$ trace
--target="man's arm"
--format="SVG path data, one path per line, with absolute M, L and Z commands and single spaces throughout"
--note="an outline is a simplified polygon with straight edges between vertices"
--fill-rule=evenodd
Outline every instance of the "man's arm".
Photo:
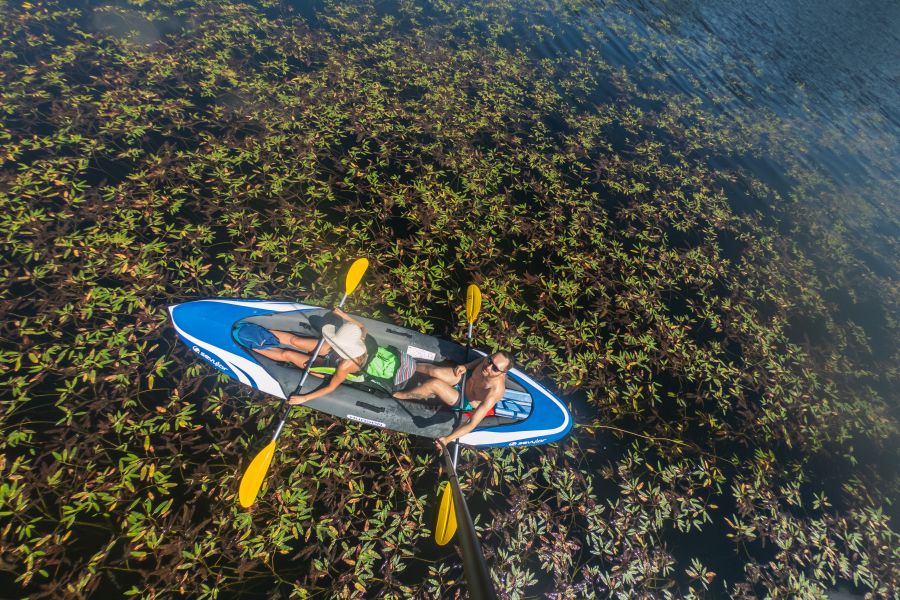
M 458 427 L 448 435 L 438 438 L 438 441 L 446 445 L 455 440 L 456 440 L 474 430 L 480 423 L 495 404 L 502 398 L 503 390 L 493 390 L 489 393 L 488 398 L 479 405 L 472 414 L 468 422 Z
M 456 365 L 453 370 L 454 374 L 459 377 L 462 377 L 463 373 L 473 369 L 480 363 L 483 361 L 483 357 L 479 357 L 468 363 Z

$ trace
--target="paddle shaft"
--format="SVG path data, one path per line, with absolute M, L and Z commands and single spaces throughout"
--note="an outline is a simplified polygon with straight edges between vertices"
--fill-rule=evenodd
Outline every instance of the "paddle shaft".
M 465 405 L 465 387 L 467 379 L 468 368 L 462 375 L 460 390 L 460 395 L 454 425 L 454 430 L 459 426 L 462 414 L 462 410 Z M 468 326 L 468 334 L 465 357 L 465 365 L 468 365 L 473 329 L 473 324 L 470 322 Z M 459 447 L 458 441 L 452 441 L 452 463 L 455 470 L 458 461 Z
M 453 493 L 455 514 L 460 525 L 457 530 L 464 570 L 469 587 L 470 597 L 474 600 L 496 600 L 497 596 L 482 551 L 473 522 L 460 488 L 453 461 L 446 446 L 443 446 L 443 453 Z
M 294 391 L 299 391 L 305 383 L 308 377 L 313 364 L 317 358 L 324 343 L 324 338 L 320 337 L 316 346 L 307 363 L 299 383 Z M 278 439 L 289 415 L 291 406 L 289 405 L 277 427 L 274 435 L 272 439 L 273 442 Z M 349 294 L 345 293 L 337 307 L 342 308 Z M 287 398 L 282 400 L 282 409 L 287 400 Z

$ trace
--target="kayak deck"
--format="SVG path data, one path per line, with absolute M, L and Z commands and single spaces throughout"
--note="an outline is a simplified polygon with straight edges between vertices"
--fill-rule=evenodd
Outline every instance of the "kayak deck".
M 384 391 L 372 386 L 347 381 L 328 396 L 305 403 L 310 407 L 353 420 L 362 420 L 357 417 L 384 422 L 387 428 L 400 430 L 398 421 L 413 419 L 418 422 L 416 434 L 427 434 L 428 428 L 427 422 L 443 423 L 445 419 L 455 420 L 454 412 L 436 399 L 419 401 L 397 400 Z M 436 344 L 437 339 L 376 321 L 354 316 L 363 323 L 381 346 L 392 345 L 418 357 L 417 362 L 456 364 L 465 361 L 465 349 L 452 344 Z M 318 338 L 322 332 L 315 324 L 316 317 L 324 319 L 330 311 L 323 309 L 315 309 L 253 316 L 236 321 L 234 329 L 242 323 L 253 323 L 270 330 L 286 331 L 302 337 Z M 486 416 L 478 426 L 483 429 L 512 423 L 526 419 L 530 415 L 533 404 L 532 396 L 517 382 L 509 380 L 504 398 L 496 405 L 493 416 Z M 285 396 L 294 393 L 304 371 L 291 364 L 278 362 L 245 348 L 281 386 Z M 329 397 L 346 387 L 360 391 L 370 397 L 364 400 L 354 400 L 352 413 L 340 414 L 339 406 L 346 408 L 344 403 L 328 402 Z M 310 376 L 300 392 L 306 394 L 326 384 L 328 380 Z M 417 372 L 403 387 L 411 388 L 428 378 Z M 469 361 L 482 354 L 470 351 Z M 319 400 L 326 406 L 319 407 L 313 404 Z

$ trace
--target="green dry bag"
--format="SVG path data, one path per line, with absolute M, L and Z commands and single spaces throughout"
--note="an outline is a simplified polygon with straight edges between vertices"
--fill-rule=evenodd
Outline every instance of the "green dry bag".
M 366 366 L 365 371 L 368 376 L 379 379 L 393 381 L 400 365 L 399 353 L 391 347 L 379 347 L 374 357 L 371 358 Z

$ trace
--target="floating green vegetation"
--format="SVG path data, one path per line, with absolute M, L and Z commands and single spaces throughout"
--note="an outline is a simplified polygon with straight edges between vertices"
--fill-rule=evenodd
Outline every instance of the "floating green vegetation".
M 889 518 L 898 490 L 896 471 L 877 469 L 877 461 L 897 464 L 898 290 L 896 276 L 874 272 L 830 215 L 843 211 L 841 190 L 797 157 L 804 149 L 794 124 L 765 113 L 729 120 L 694 97 L 656 90 L 644 72 L 608 63 L 598 48 L 540 57 L 521 30 L 540 43 L 562 34 L 533 10 L 498 2 L 321 3 L 299 15 L 289 4 L 135 0 L 118 4 L 31 1 L 4 4 L 0 24 L 0 385 L 0 536 L 4 587 L 30 597 L 140 596 L 449 597 L 464 590 L 460 559 L 430 542 L 436 455 L 425 441 L 337 421 L 302 409 L 289 425 L 265 492 L 251 513 L 236 505 L 237 477 L 275 419 L 276 403 L 216 376 L 176 342 L 164 306 L 211 295 L 327 301 L 349 259 L 366 255 L 373 267 L 352 301 L 357 312 L 462 339 L 461 290 L 474 279 L 485 295 L 476 338 L 486 346 L 511 348 L 523 366 L 572 395 L 579 428 L 566 442 L 555 447 L 464 453 L 463 477 L 498 588 L 510 598 L 639 596 L 817 597 L 842 584 L 888 599 L 900 586 L 898 542 Z M 786 190 L 727 160 L 744 155 L 769 155 L 785 164 Z M 558 26 L 589 37 L 583 16 L 601 8 L 570 2 L 557 9 Z M 610 14 L 609 31 L 635 35 Z

